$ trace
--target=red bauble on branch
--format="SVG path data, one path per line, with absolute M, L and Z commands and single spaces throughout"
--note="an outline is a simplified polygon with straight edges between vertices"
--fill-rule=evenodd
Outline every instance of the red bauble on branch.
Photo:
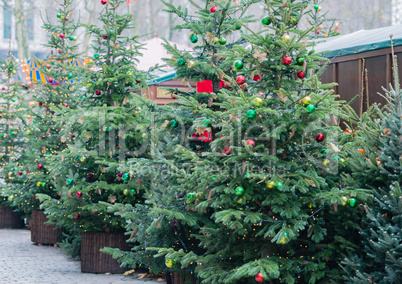
M 305 77 L 305 72 L 301 71 L 300 70 L 297 74 L 297 77 L 301 79 L 304 79 Z
M 215 13 L 218 9 L 218 7 L 217 6 L 213 6 L 210 8 L 210 12 L 213 13 Z
M 283 59 L 283 64 L 286 65 L 290 65 L 292 62 L 292 58 L 289 56 L 285 56 Z
M 251 146 L 254 147 L 255 146 L 255 142 L 254 141 L 250 139 L 251 140 L 248 140 L 247 139 L 246 144 Z
M 101 93 L 101 91 L 100 90 L 96 90 L 95 93 L 96 95 L 100 95 Z
M 60 34 L 59 36 L 62 40 L 65 36 L 64 34 Z
M 257 273 L 255 276 L 255 278 L 256 282 L 260 283 L 264 282 L 264 278 L 263 278 L 261 273 Z
M 316 141 L 318 142 L 322 142 L 326 139 L 325 138 L 324 134 L 320 133 L 318 133 L 316 137 Z
M 240 75 L 236 78 L 236 83 L 240 85 L 244 84 L 246 80 L 244 76 Z
M 74 216 L 74 219 L 79 219 L 80 215 L 78 214 Z
M 43 167 L 43 165 L 42 164 L 38 164 L 37 168 L 40 169 L 44 168 Z
M 107 4 L 107 0 L 102 0 L 101 3 L 103 5 Z
M 87 176 L 88 179 L 91 179 L 94 175 L 91 173 L 90 172 Z
M 82 197 L 82 193 L 81 192 L 77 192 L 76 195 L 78 198 Z

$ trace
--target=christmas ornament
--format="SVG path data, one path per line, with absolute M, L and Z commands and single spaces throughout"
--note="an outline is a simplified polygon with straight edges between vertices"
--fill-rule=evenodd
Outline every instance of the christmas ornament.
M 21 171 L 17 173 L 20 177 L 23 173 Z
M 42 164 L 38 164 L 37 167 L 38 169 L 42 169 L 43 165 Z
M 302 101 L 303 105 L 306 106 L 310 105 L 312 101 L 311 97 L 309 96 L 307 96 L 303 98 Z
M 325 138 L 324 134 L 320 133 L 318 133 L 316 137 L 316 141 L 319 142 L 323 142 Z
M 236 83 L 240 85 L 245 83 L 245 79 L 246 80 L 244 76 L 240 75 L 238 77 L 237 75 L 236 82 Z
M 276 188 L 279 189 L 283 186 L 283 183 L 281 182 L 277 182 L 275 185 Z
M 122 175 L 122 179 L 125 181 L 127 181 L 129 178 L 129 174 L 126 173 Z
M 93 178 L 94 175 L 91 173 L 90 172 L 87 176 L 88 180 L 89 179 Z
M 69 79 L 73 78 L 73 75 L 72 74 L 68 74 L 67 76 Z
M 331 162 L 327 159 L 325 159 L 322 163 L 326 168 L 330 163 Z
M 249 110 L 247 113 L 247 117 L 251 119 L 255 118 L 257 115 L 257 114 L 255 110 Z
M 282 41 L 286 43 L 286 44 L 290 42 L 291 39 L 289 35 L 288 34 L 284 34 L 281 39 L 282 39 Z
M 263 277 L 261 273 L 257 273 L 255 276 L 255 278 L 256 282 L 260 283 L 264 282 L 265 279 Z
M 215 13 L 218 9 L 218 7 L 217 6 L 213 6 L 210 8 L 210 12 L 213 13 Z
M 95 93 L 96 95 L 100 95 L 101 93 L 101 91 L 100 90 L 96 90 Z
M 46 185 L 46 182 L 42 182 L 41 185 L 43 187 L 47 186 Z
M 314 5 L 314 10 L 318 11 L 320 8 L 320 6 L 318 5 Z
M 344 196 L 342 197 L 341 198 L 341 204 L 342 206 L 346 206 L 348 203 L 348 198 Z
M 252 102 L 254 102 L 252 103 L 258 107 L 261 107 L 263 104 L 263 99 L 261 97 L 257 97 L 255 98 L 254 98 Z
M 172 128 L 176 128 L 178 126 L 178 122 L 176 120 L 172 120 L 170 124 L 170 125 Z
M 225 45 L 227 43 L 227 39 L 225 37 L 221 37 L 219 40 L 219 42 L 221 45 Z
M 74 182 L 73 181 L 72 179 L 67 179 L 66 183 L 68 184 L 66 185 L 70 185 Z
M 290 56 L 285 56 L 283 59 L 283 64 L 288 66 L 289 65 L 292 63 L 292 60 Z
M 217 37 L 213 37 L 213 40 L 212 40 L 214 44 L 218 44 L 219 42 L 219 38 Z
M 47 137 L 44 136 L 39 137 L 43 140 Z
M 190 41 L 193 43 L 197 43 L 198 41 L 198 37 L 194 34 L 193 33 L 190 37 Z
M 174 264 L 176 264 L 174 260 L 170 259 L 166 259 L 165 262 L 166 266 L 170 268 L 174 266 L 176 265 Z
M 243 27 L 239 24 L 235 26 L 235 30 L 239 30 Z
M 240 70 L 243 69 L 244 65 L 244 63 L 240 60 L 238 60 L 234 62 L 234 66 L 236 70 Z
M 271 17 L 264 17 L 262 20 L 262 24 L 265 25 L 269 25 L 273 22 L 272 21 Z
M 243 196 L 244 194 L 244 188 L 242 187 L 237 187 L 235 190 L 235 194 L 238 196 Z
M 284 233 L 284 236 L 280 238 L 279 243 L 283 245 L 287 244 L 289 242 L 289 238 L 287 233 Z
M 297 65 L 303 66 L 302 65 L 304 64 L 305 60 L 303 57 L 298 57 L 296 60 Z
M 349 206 L 352 207 L 352 208 L 356 206 L 357 200 L 354 198 L 353 198 L 349 200 Z
M 301 71 L 300 70 L 297 74 L 297 77 L 300 79 L 304 79 L 305 77 L 305 72 Z
M 246 141 L 246 144 L 252 147 L 256 146 L 255 145 L 255 142 L 252 140 L 250 139 Z
M 289 22 L 294 25 L 297 24 L 297 19 L 294 17 L 290 17 Z
M 60 34 L 59 36 L 62 40 L 65 36 L 64 34 Z
M 103 5 L 107 4 L 107 0 L 101 0 L 101 4 Z
M 231 154 L 232 150 L 230 147 L 228 148 L 224 148 L 224 153 L 227 155 Z M 213 179 L 215 179 L 214 177 Z
M 13 201 L 14 197 L 13 195 L 10 195 L 8 198 L 9 201 Z
M 99 59 L 100 56 L 99 53 L 95 53 L 94 56 L 95 59 Z
M 79 219 L 80 215 L 78 214 L 74 216 L 74 219 Z
M 3 154 L 3 156 L 2 156 L 4 159 L 7 158 L 7 154 Z
M 269 189 L 274 189 L 275 187 L 275 182 L 271 181 L 270 181 L 266 183 L 266 187 Z
M 59 12 L 56 16 L 57 18 L 61 18 L 61 14 Z
M 194 69 L 196 65 L 195 61 L 191 60 L 189 62 L 188 60 L 187 67 L 190 69 Z
M 196 199 L 196 194 L 194 193 L 189 193 L 187 196 L 187 204 L 189 204 L 195 201 Z
M 70 41 L 74 41 L 74 36 L 70 36 L 69 39 Z
M 76 195 L 78 198 L 82 197 L 82 193 L 81 192 L 77 192 Z
M 365 152 L 365 150 L 361 148 L 357 149 L 358 152 L 362 154 L 366 153 Z
M 211 121 L 209 119 L 205 119 L 204 121 L 203 119 L 204 126 L 207 128 L 211 126 Z
M 183 66 L 185 64 L 185 60 L 182 58 L 181 58 L 177 61 L 179 65 L 179 66 Z
M 314 113 L 316 109 L 315 106 L 310 104 L 311 105 L 306 106 L 307 111 L 310 113 Z
M 11 130 L 10 135 L 14 136 L 12 135 L 15 135 L 15 133 L 16 132 L 12 131 Z
M 119 177 L 122 177 L 123 175 L 122 171 L 121 173 L 120 171 L 118 174 Z
M 41 182 L 37 182 L 36 186 L 37 184 L 37 187 L 40 187 L 42 183 Z

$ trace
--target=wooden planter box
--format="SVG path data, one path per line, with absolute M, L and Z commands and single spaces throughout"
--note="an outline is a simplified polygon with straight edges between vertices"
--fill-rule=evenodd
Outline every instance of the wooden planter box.
M 56 229 L 54 225 L 48 225 L 44 223 L 48 221 L 43 211 L 39 210 L 33 210 L 30 221 L 31 235 L 31 241 L 35 243 L 42 244 L 53 245 L 61 241 L 62 233 L 62 229 Z
M 85 273 L 108 273 L 119 274 L 124 273 L 127 269 L 119 266 L 121 265 L 109 255 L 100 252 L 100 249 L 106 247 L 117 248 L 124 251 L 130 251 L 130 248 L 126 241 L 129 238 L 123 234 L 125 233 L 115 233 L 93 232 L 81 233 L 82 240 L 81 241 L 81 271 Z
M 22 218 L 22 214 L 14 212 L 12 208 L 7 206 L 0 206 L 0 228 L 14 228 L 12 229 L 22 228 L 25 226 L 24 221 Z
M 196 284 L 198 283 L 194 275 L 188 272 L 171 272 L 165 274 L 166 283 L 169 284 Z

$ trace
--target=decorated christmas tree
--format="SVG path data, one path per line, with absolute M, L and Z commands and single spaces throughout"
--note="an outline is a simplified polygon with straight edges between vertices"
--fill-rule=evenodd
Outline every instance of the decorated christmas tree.
M 77 98 L 74 108 L 55 108 L 61 139 L 59 143 L 64 147 L 52 161 L 50 175 L 54 177 L 54 185 L 53 192 L 59 194 L 59 199 L 48 195 L 40 195 L 36 197 L 44 201 L 42 206 L 50 221 L 72 233 L 64 245 L 72 255 L 79 255 L 81 232 L 121 232 L 125 224 L 120 218 L 107 212 L 107 204 L 101 202 L 135 204 L 143 201 L 142 194 L 144 189 L 130 171 L 121 171 L 128 157 L 142 156 L 141 146 L 147 139 L 147 129 L 150 123 L 150 118 L 144 119 L 142 109 L 131 103 L 131 97 L 143 87 L 146 87 L 144 73 L 136 69 L 135 65 L 139 52 L 138 36 L 127 35 L 132 28 L 132 15 L 127 14 L 126 0 L 110 0 L 101 2 L 104 7 L 99 18 L 103 26 L 86 26 L 87 31 L 94 39 L 92 46 L 94 53 L 90 63 L 83 67 L 74 69 L 80 74 L 78 85 L 81 93 Z
M 312 44 L 308 42 L 308 31 L 297 28 L 303 16 L 312 6 L 305 1 L 277 1 L 265 3 L 266 15 L 262 20 L 265 30 L 259 34 L 248 28 L 247 23 L 237 20 L 241 30 L 241 40 L 228 49 L 212 54 L 212 63 L 168 47 L 174 58 L 179 75 L 192 80 L 197 80 L 209 75 L 213 82 L 223 80 L 221 89 L 215 87 L 208 100 L 203 103 L 185 93 L 176 96 L 181 104 L 177 108 L 191 111 L 198 115 L 193 121 L 193 127 L 198 130 L 209 129 L 212 142 L 198 152 L 178 146 L 173 159 L 182 163 L 171 166 L 170 174 L 177 180 L 166 190 L 171 202 L 182 202 L 181 206 L 160 213 L 160 217 L 179 224 L 183 223 L 190 226 L 191 235 L 199 246 L 199 251 L 188 249 L 188 245 L 155 249 L 165 256 L 166 264 L 174 270 L 192 270 L 206 283 L 230 283 L 254 281 L 314 282 L 331 278 L 327 247 L 327 232 L 325 215 L 333 209 L 332 205 L 347 202 L 353 207 L 367 195 L 366 191 L 339 187 L 338 160 L 344 156 L 337 145 L 340 128 L 333 126 L 334 116 L 339 114 L 337 97 L 331 88 L 334 84 L 321 84 L 318 78 L 319 61 L 324 59 L 307 47 Z M 205 50 L 219 38 L 219 24 L 230 6 L 230 1 L 221 2 L 207 1 L 205 9 L 201 10 L 199 19 L 185 23 L 182 27 L 197 31 L 197 38 L 206 37 Z M 209 22 L 205 29 L 201 19 L 208 16 Z M 181 10 L 171 8 L 180 15 Z M 179 214 L 190 210 L 192 214 Z M 216 65 L 213 58 L 220 58 Z M 157 200 L 151 200 L 156 204 L 162 204 Z

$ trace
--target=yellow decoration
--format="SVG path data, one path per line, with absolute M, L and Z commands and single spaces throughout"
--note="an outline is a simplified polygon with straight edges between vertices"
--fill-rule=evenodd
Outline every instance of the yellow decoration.
M 13 195 L 10 195 L 8 198 L 9 201 L 13 201 L 14 197 Z
M 261 107 L 263 104 L 263 99 L 259 97 L 257 97 L 253 99 L 253 102 L 256 106 Z
M 12 176 L 12 172 L 8 172 L 8 176 L 11 177 Z
M 27 132 L 26 130 L 26 135 L 30 135 L 31 133 L 31 131 L 29 129 Z
M 268 189 L 274 189 L 275 187 L 275 183 L 272 181 L 268 182 L 267 181 L 266 185 Z
M 86 158 L 85 156 L 81 156 L 80 160 L 81 162 L 85 162 Z
M 126 189 L 124 189 L 123 193 L 124 195 L 128 195 L 128 192 L 130 192 Z
M 331 162 L 327 159 L 326 159 L 322 162 L 324 166 L 328 166 L 330 163 Z
M 170 259 L 166 259 L 165 263 L 167 267 L 171 268 L 172 267 L 176 265 L 174 264 L 176 264 L 174 260 Z
M 348 203 L 348 198 L 344 196 L 340 199 L 342 199 L 341 204 L 342 206 L 346 206 Z
M 311 100 L 312 101 L 310 96 L 307 96 L 303 98 L 302 101 L 303 105 L 306 106 L 311 104 Z
M 37 182 L 36 186 L 37 185 L 39 187 L 43 184 L 41 182 Z
M 282 39 L 282 41 L 286 42 L 284 43 L 289 43 L 291 39 L 289 35 L 288 34 L 284 34 L 281 39 Z

